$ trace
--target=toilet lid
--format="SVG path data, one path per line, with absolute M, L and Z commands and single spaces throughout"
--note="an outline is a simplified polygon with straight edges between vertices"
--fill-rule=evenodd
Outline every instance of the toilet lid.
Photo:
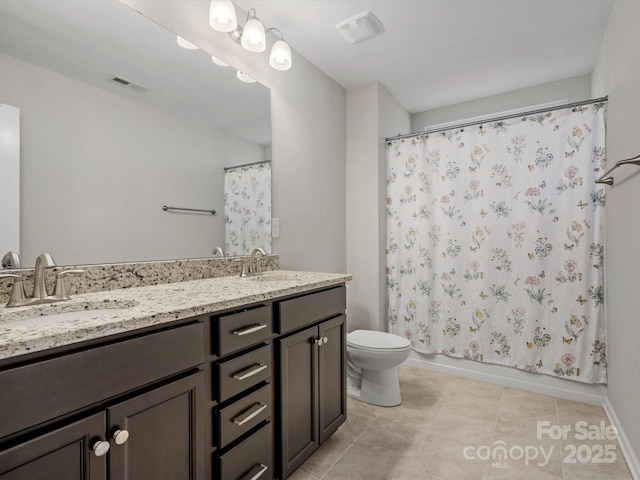
M 400 350 L 408 348 L 410 345 L 410 341 L 403 337 L 389 333 L 370 330 L 356 330 L 347 334 L 347 345 L 357 348 L 366 349 L 391 350 Z

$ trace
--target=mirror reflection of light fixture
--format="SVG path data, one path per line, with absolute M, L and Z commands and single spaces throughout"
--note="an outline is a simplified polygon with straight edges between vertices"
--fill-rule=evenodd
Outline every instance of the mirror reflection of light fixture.
M 228 67 L 229 65 L 229 64 L 214 56 L 211 56 L 211 59 L 213 63 L 219 66 L 224 67 Z
M 235 30 L 238 25 L 234 7 L 231 0 L 212 0 L 210 6 L 209 23 L 212 28 L 218 31 L 227 33 Z
M 244 27 L 240 26 L 237 21 L 233 5 L 230 0 L 211 0 L 210 11 L 210 26 L 215 30 L 228 33 L 233 40 L 248 51 L 255 52 L 263 52 L 266 48 L 266 33 L 273 31 L 280 33 L 280 39 L 275 42 L 271 50 L 269 61 L 272 68 L 282 71 L 290 70 L 292 63 L 292 57 L 290 48 L 279 29 L 275 28 L 270 28 L 265 31 L 265 27 L 257 17 L 255 9 L 251 8 L 248 12 Z M 235 28 L 230 30 L 229 26 L 235 23 Z
M 177 44 L 183 48 L 191 50 L 197 50 L 200 48 L 199 47 L 179 36 L 177 36 Z
M 255 83 L 256 81 L 255 79 L 243 72 L 239 70 L 238 70 L 236 75 L 239 80 L 245 83 Z

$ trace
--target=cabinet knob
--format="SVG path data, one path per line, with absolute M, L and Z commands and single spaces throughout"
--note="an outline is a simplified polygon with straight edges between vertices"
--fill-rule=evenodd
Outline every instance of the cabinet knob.
M 328 343 L 328 337 L 324 336 L 322 339 L 322 340 L 324 344 Z
M 110 449 L 110 443 L 107 441 L 97 440 L 91 447 L 95 455 L 95 456 L 100 457 L 104 456 Z
M 320 336 L 319 338 L 316 338 L 314 343 L 319 346 L 322 346 L 323 342 L 323 340 Z
M 114 431 L 112 437 L 117 445 L 120 445 L 125 444 L 129 437 L 129 433 L 127 430 L 123 429 L 122 430 L 118 429 L 119 430 Z

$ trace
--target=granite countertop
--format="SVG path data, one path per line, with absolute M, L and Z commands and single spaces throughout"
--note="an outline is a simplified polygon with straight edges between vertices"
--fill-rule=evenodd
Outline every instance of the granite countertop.
M 199 315 L 238 307 L 346 282 L 353 277 L 346 274 L 339 274 L 276 270 L 252 277 L 229 276 L 167 284 L 74 295 L 67 301 L 34 306 L 12 308 L 0 307 L 0 360 L 25 354 L 125 332 Z M 44 320 L 41 316 L 77 311 L 77 315 L 69 313 L 58 318 Z

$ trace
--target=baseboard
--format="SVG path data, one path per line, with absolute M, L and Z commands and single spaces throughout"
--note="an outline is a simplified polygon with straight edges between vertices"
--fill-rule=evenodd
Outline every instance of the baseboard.
M 606 398 L 606 387 L 598 385 L 583 384 L 569 380 L 559 379 L 544 375 L 537 375 L 504 366 L 473 362 L 469 360 L 452 358 L 445 358 L 438 361 L 434 358 L 428 358 L 424 355 L 414 352 L 404 364 L 412 366 L 501 385 L 533 392 L 596 405 L 604 405 Z
M 611 403 L 606 397 L 603 407 L 608 417 L 611 424 L 616 427 L 617 431 L 618 442 L 626 461 L 628 467 L 634 480 L 640 480 L 640 462 L 634 450 L 631 446 L 629 441 Z

